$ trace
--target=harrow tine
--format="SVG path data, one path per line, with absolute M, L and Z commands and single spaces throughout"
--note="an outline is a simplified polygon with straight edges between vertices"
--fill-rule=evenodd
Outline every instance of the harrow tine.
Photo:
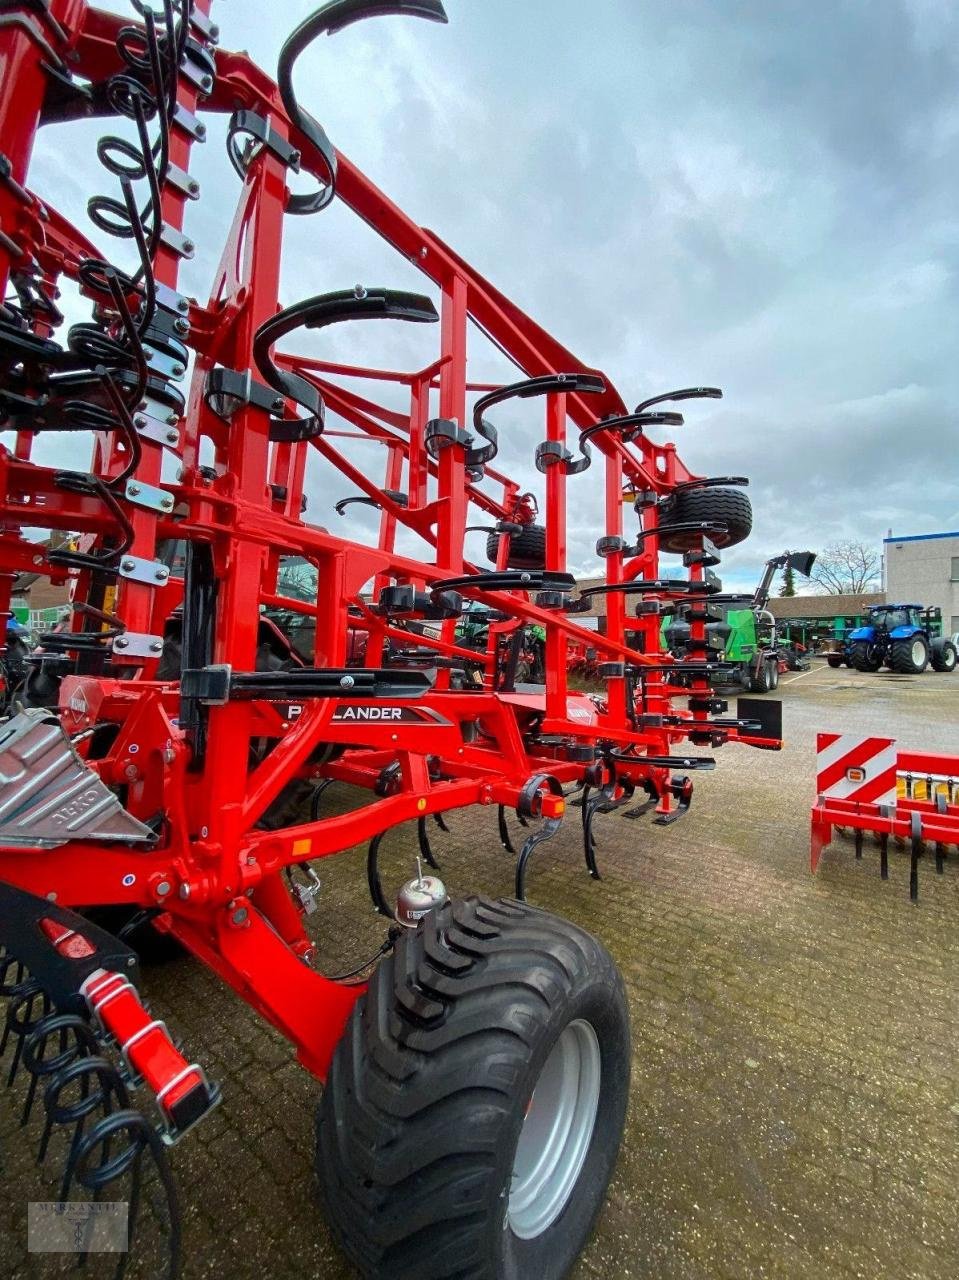
M 19 1071 L 26 1037 L 50 1011 L 49 997 L 40 984 L 35 979 L 28 979 L 15 989 L 7 1008 L 5 1029 L 3 1039 L 0 1045 L 0 1054 L 6 1048 L 11 1031 L 16 1038 L 16 1043 L 6 1081 L 7 1088 L 11 1087 Z M 37 996 L 41 997 L 41 1013 L 38 1019 L 32 1017 Z
M 512 843 L 506 821 L 505 809 L 505 805 L 501 804 L 498 807 L 498 827 L 500 843 L 505 850 L 509 853 L 515 855 L 516 851 Z
M 433 816 L 436 824 L 445 834 L 452 834 L 451 830 L 446 824 L 444 815 L 440 812 L 436 812 Z
M 421 816 L 417 822 L 417 832 L 419 847 L 424 860 L 430 867 L 436 870 L 440 870 L 440 865 L 435 858 L 428 837 L 426 820 L 425 816 Z

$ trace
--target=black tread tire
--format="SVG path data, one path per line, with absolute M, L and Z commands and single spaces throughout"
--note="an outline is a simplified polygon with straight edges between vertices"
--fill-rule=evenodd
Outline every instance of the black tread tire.
M 874 673 L 878 671 L 882 664 L 881 658 L 874 655 L 870 652 L 870 645 L 866 642 L 858 642 L 851 645 L 849 660 L 851 666 L 858 671 L 866 673 Z
M 604 1199 L 622 1135 L 629 1090 L 630 1045 L 624 986 L 611 956 L 595 938 L 570 923 L 518 901 L 474 898 L 447 904 L 398 940 L 394 953 L 382 961 L 338 1044 L 317 1115 L 317 1168 L 321 1195 L 334 1236 L 364 1277 L 374 1280 L 432 1280 L 452 1276 L 483 1280 L 561 1280 L 584 1245 Z M 506 1223 L 507 1193 L 516 1145 L 532 1090 L 546 1057 L 569 1021 L 587 1019 L 599 1038 L 602 1066 L 599 1108 L 583 1168 L 559 1217 L 538 1237 L 520 1240 Z
M 780 676 L 778 661 L 771 661 L 768 665 L 770 669 L 770 692 L 774 692 L 778 689 Z
M 921 674 L 929 663 L 929 644 L 922 637 L 913 635 L 909 639 L 894 641 L 890 648 L 888 666 L 892 672 L 900 674 Z M 917 665 L 913 659 L 913 648 L 918 638 L 923 640 L 925 655 L 921 665 Z
M 930 661 L 934 670 L 938 672 L 951 672 L 955 670 L 957 663 L 957 650 L 950 640 L 946 640 L 939 644 L 933 643 L 930 655 Z
M 751 672 L 749 683 L 750 693 L 763 694 L 770 692 L 772 688 L 772 679 L 770 669 L 770 663 L 763 661 L 756 670 Z
M 507 566 L 511 568 L 524 569 L 541 569 L 545 567 L 546 549 L 546 529 L 538 524 L 529 524 L 521 527 L 519 532 L 509 535 L 510 540 Z M 491 563 L 496 564 L 501 535 L 493 531 L 487 536 L 486 547 L 486 554 Z
M 827 663 L 830 668 L 837 669 L 841 667 L 844 660 L 840 655 L 834 654 L 827 654 L 826 659 Z
M 669 529 L 671 525 L 692 522 L 717 521 L 727 524 L 727 532 L 710 536 L 710 540 L 720 549 L 731 547 L 745 540 L 752 530 L 752 508 L 748 495 L 739 488 L 708 487 L 698 489 L 682 490 L 671 498 L 662 508 L 659 525 L 659 551 L 676 554 L 699 549 L 701 535 L 677 533 L 670 536 Z

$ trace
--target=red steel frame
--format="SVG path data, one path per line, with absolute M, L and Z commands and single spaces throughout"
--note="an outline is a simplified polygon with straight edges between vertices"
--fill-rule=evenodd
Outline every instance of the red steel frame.
M 583 780 L 584 766 L 530 741 L 525 729 L 532 711 L 545 711 L 540 733 L 637 752 L 618 773 L 635 784 L 651 778 L 669 811 L 668 770 L 643 764 L 643 755 L 665 756 L 692 732 L 703 742 L 707 713 L 672 705 L 691 692 L 652 670 L 636 711 L 673 714 L 675 723 L 637 732 L 628 716 L 626 678 L 612 675 L 602 700 L 567 690 L 566 647 L 570 641 L 596 648 L 601 660 L 662 668 L 657 617 L 643 617 L 627 627 L 627 599 L 611 593 L 605 636 L 533 601 L 528 593 L 466 589 L 466 595 L 508 613 L 513 622 L 546 628 L 547 682 L 543 697 L 493 691 L 493 627 L 484 691 L 456 691 L 445 670 L 417 704 L 439 714 L 435 724 L 333 723 L 337 699 L 305 699 L 294 719 L 275 701 L 231 701 L 209 708 L 208 747 L 202 768 L 194 769 L 179 717 L 179 685 L 157 679 L 157 661 L 113 653 L 110 677 L 69 676 L 61 689 L 61 717 L 70 734 L 107 719 L 120 725 L 109 754 L 91 764 L 107 785 L 125 787 L 126 807 L 136 816 L 166 813 L 165 835 L 150 852 L 76 841 L 48 852 L 0 846 L 0 878 L 73 907 L 108 902 L 165 907 L 170 929 L 293 1042 L 304 1064 L 322 1076 L 361 985 L 332 982 L 307 965 L 312 946 L 281 871 L 345 850 L 401 822 L 471 804 L 516 804 L 531 778 L 547 773 L 565 785 Z M 467 352 L 471 321 L 528 376 L 584 370 L 580 362 L 431 232 L 413 222 L 340 153 L 337 196 L 434 284 L 441 297 L 438 358 L 413 374 L 364 369 L 283 353 L 274 358 L 319 388 L 329 410 L 385 449 L 383 484 L 376 483 L 341 452 L 338 429 L 297 444 L 270 443 L 270 414 L 250 403 L 237 408 L 228 427 L 204 402 L 203 381 L 213 365 L 249 370 L 254 333 L 277 312 L 283 223 L 288 198 L 285 164 L 265 147 L 251 160 L 208 303 L 190 305 L 188 346 L 196 353 L 188 404 L 176 453 L 181 467 L 172 515 L 131 507 L 135 556 L 154 559 L 159 541 L 176 537 L 209 545 L 220 587 L 213 660 L 240 672 L 255 670 L 260 605 L 277 604 L 317 615 L 316 667 L 346 665 L 349 608 L 368 631 L 366 664 L 381 666 L 385 640 L 410 638 L 360 596 L 366 583 L 428 585 L 473 569 L 462 559 L 470 503 L 494 519 L 510 518 L 520 485 L 491 466 L 481 484 L 467 476 L 465 448 L 454 444 L 434 461 L 424 448 L 424 427 L 433 410 L 467 428 Z M 29 159 L 48 82 L 49 47 L 77 74 L 98 82 L 120 70 L 115 37 L 127 20 L 90 8 L 81 0 L 51 0 L 48 15 L 27 8 L 0 23 L 0 136 L 13 181 L 0 182 L 0 290 L 5 291 L 11 271 L 33 256 L 49 290 L 63 277 L 75 279 L 81 259 L 108 256 L 29 192 Z M 31 435 L 25 432 L 0 457 L 0 614 L 9 613 L 12 576 L 26 568 L 62 581 L 66 572 L 19 532 L 33 525 L 101 537 L 116 528 L 100 500 L 59 489 L 52 469 L 31 462 Z M 605 534 L 622 536 L 624 492 L 668 493 L 692 477 L 673 446 L 601 431 L 591 439 L 600 463 L 582 479 L 551 466 L 545 480 L 546 569 L 566 570 L 566 493 L 605 472 Z M 215 83 L 205 99 L 181 80 L 179 101 L 190 111 L 254 110 L 300 152 L 302 170 L 323 177 L 322 159 L 308 137 L 291 123 L 275 84 L 243 54 L 217 50 Z M 299 513 L 307 457 L 313 447 L 382 510 L 377 546 L 366 546 L 307 524 Z M 297 778 L 342 778 L 371 788 L 385 765 L 400 763 L 400 790 L 348 814 L 269 831 L 256 826 L 269 805 Z M 565 444 L 569 426 L 582 430 L 627 409 L 607 378 L 603 394 L 551 393 L 545 405 L 546 439 Z M 114 609 L 130 632 L 160 635 L 183 590 L 175 578 L 159 589 L 120 578 Z M 275 574 L 281 553 L 303 555 L 320 570 L 316 607 L 278 597 Z M 605 560 L 608 584 L 657 577 L 658 547 L 653 535 L 636 555 L 613 554 Z M 406 386 L 410 412 L 401 414 L 343 387 L 343 377 Z M 435 548 L 432 562 L 420 563 L 394 550 L 400 524 L 416 532 Z M 145 443 L 136 479 L 159 486 L 163 448 Z M 182 229 L 187 196 L 167 185 L 161 206 L 165 223 Z M 437 638 L 416 638 L 442 655 L 477 656 L 455 646 L 453 621 L 445 621 Z M 175 289 L 180 258 L 162 245 L 155 263 L 156 279 Z M 94 470 L 114 475 L 122 462 L 108 437 L 96 441 Z M 195 146 L 175 130 L 172 163 L 188 171 Z M 768 747 L 774 744 L 728 728 L 710 731 L 713 743 L 733 739 Z M 317 747 L 331 742 L 347 749 L 329 764 L 312 763 Z M 276 739 L 274 750 L 250 767 L 251 740 Z M 199 468 L 202 441 L 213 447 L 215 479 Z M 544 794 L 542 816 L 559 816 L 563 799 Z M 627 629 L 643 633 L 644 654 L 627 644 Z M 83 600 L 88 574 L 78 573 L 74 596 Z M 479 721 L 484 733 L 473 740 L 462 727 Z M 655 527 L 655 505 L 644 509 L 645 529 Z M 384 490 L 405 492 L 406 506 L 386 497 Z

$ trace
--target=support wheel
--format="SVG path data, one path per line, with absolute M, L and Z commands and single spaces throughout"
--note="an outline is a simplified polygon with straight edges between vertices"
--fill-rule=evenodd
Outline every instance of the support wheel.
M 702 536 L 696 533 L 671 532 L 671 525 L 705 522 L 719 522 L 726 526 L 725 532 L 710 535 L 710 540 L 721 550 L 745 541 L 752 529 L 752 510 L 749 496 L 740 489 L 721 487 L 705 487 L 696 489 L 681 490 L 663 503 L 659 523 L 659 549 L 663 552 L 678 554 L 699 548 Z
M 880 655 L 876 653 L 874 646 L 866 642 L 857 642 L 851 646 L 850 657 L 850 665 L 858 671 L 863 672 L 877 672 L 883 663 Z
M 924 671 L 929 661 L 929 647 L 925 637 L 917 634 L 910 638 L 893 642 L 891 648 L 888 666 L 893 673 L 910 674 L 919 674 Z
M 337 1048 L 317 1116 L 317 1165 L 322 1197 L 335 1237 L 363 1275 L 378 1280 L 429 1280 L 466 1274 L 479 1280 L 561 1280 L 577 1257 L 601 1208 L 621 1138 L 628 1096 L 630 1057 L 628 1018 L 622 982 L 612 959 L 597 940 L 568 922 L 516 901 L 473 899 L 447 904 L 398 941 L 395 952 L 382 961 Z
M 538 524 L 529 524 L 521 527 L 519 531 L 510 535 L 507 567 L 522 569 L 541 569 L 545 567 L 546 547 L 546 529 Z M 501 535 L 494 532 L 487 535 L 486 554 L 491 563 L 496 564 Z

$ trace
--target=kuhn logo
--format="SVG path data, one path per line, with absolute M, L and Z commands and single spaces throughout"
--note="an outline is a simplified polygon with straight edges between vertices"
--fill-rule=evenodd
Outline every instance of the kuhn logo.
M 69 700 L 69 710 L 78 716 L 83 716 L 87 714 L 89 708 L 87 700 L 82 688 L 77 688 L 72 694 Z

